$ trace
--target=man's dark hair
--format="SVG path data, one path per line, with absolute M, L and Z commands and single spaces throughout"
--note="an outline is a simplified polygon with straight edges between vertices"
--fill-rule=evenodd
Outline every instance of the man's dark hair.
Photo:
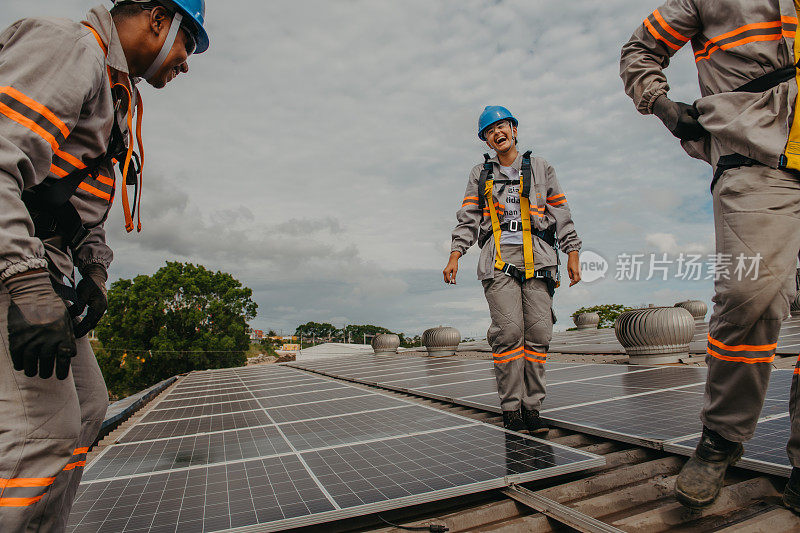
M 149 10 L 160 6 L 170 11 L 170 8 L 157 1 L 150 1 L 146 2 L 123 2 L 117 3 L 111 8 L 110 13 L 115 19 L 120 20 L 137 15 L 144 10 Z

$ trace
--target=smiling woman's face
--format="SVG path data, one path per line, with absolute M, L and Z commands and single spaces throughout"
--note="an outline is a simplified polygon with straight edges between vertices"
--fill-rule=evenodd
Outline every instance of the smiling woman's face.
M 497 152 L 504 152 L 512 148 L 515 144 L 514 140 L 517 134 L 517 128 L 512 125 L 510 121 L 506 120 L 500 120 L 489 127 L 484 131 L 488 146 Z

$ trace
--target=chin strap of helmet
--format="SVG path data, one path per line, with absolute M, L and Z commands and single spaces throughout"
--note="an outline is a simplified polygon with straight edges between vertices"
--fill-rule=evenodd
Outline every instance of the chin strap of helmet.
M 148 80 L 158 72 L 162 67 L 167 57 L 175 42 L 183 17 L 181 13 L 176 12 L 173 17 L 169 31 L 161 49 L 158 55 L 143 76 L 144 79 Z

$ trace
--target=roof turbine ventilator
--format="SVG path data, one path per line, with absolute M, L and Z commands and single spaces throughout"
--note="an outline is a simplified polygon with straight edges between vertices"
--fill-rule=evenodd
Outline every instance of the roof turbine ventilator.
M 428 356 L 449 356 L 454 355 L 461 340 L 461 335 L 459 331 L 452 327 L 441 327 L 427 329 L 423 332 L 422 341 L 428 352 Z
M 400 345 L 400 339 L 398 335 L 394 334 L 379 334 L 372 338 L 371 345 L 374 351 L 375 355 L 387 355 L 396 354 L 397 350 Z
M 700 300 L 688 300 L 676 303 L 674 307 L 679 308 L 683 308 L 690 312 L 696 322 L 703 322 L 708 311 L 708 307 L 706 303 Z
M 598 313 L 594 312 L 585 312 L 573 317 L 573 320 L 578 330 L 591 329 L 597 329 L 599 324 L 600 318 Z
M 658 364 L 677 363 L 682 356 L 688 356 L 689 344 L 693 339 L 695 327 L 695 320 L 691 313 L 682 307 L 652 307 L 628 311 L 619 315 L 615 322 L 615 335 L 629 356 L 631 364 Z

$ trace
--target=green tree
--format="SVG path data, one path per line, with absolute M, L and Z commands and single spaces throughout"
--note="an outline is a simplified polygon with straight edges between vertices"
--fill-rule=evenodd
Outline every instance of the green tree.
M 245 354 L 250 345 L 247 321 L 255 316 L 257 305 L 251 300 L 252 292 L 228 273 L 211 271 L 189 263 L 169 262 L 152 276 L 140 275 L 133 279 L 121 279 L 113 283 L 108 291 L 109 309 L 96 331 L 103 346 L 97 357 L 109 388 L 114 394 L 126 394 L 140 390 L 170 376 L 194 370 L 240 366 L 246 363 Z
M 373 325 L 347 325 L 343 331 L 345 338 L 357 344 L 363 343 L 366 337 L 367 344 L 371 341 L 371 337 L 384 333 L 394 333 L 386 328 Z
M 295 335 L 303 338 L 304 345 L 309 345 L 313 342 L 319 343 L 328 342 L 334 339 L 341 339 L 342 335 L 342 331 L 329 323 L 323 323 L 310 322 L 296 327 Z
M 598 328 L 609 328 L 614 326 L 614 323 L 617 317 L 624 312 L 633 309 L 619 304 L 605 304 L 603 305 L 597 305 L 589 307 L 583 307 L 574 312 L 571 316 L 574 318 L 580 314 L 588 312 L 597 312 L 600 318 Z

